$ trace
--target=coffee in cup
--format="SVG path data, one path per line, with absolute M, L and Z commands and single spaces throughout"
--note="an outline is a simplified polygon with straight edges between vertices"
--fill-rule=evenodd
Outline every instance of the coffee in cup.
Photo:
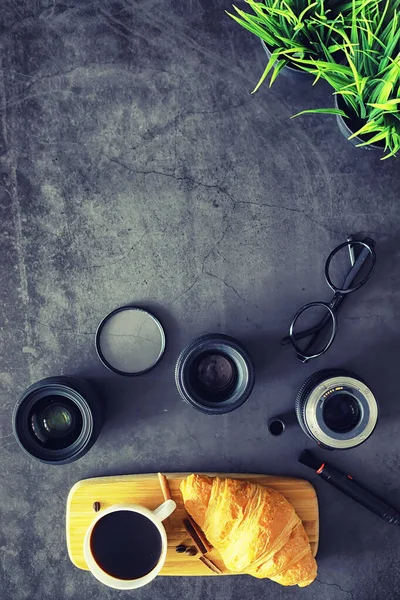
M 167 545 L 167 537 L 161 521 L 166 518 L 176 509 L 175 501 L 168 500 L 154 511 L 138 505 L 115 505 L 98 514 L 86 534 L 84 545 L 84 553 L 87 564 L 93 575 L 103 583 L 117 589 L 135 589 L 148 583 L 159 573 L 166 559 Z

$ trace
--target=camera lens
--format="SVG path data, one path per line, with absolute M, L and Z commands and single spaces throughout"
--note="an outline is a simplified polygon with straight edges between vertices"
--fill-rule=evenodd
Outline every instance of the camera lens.
M 320 371 L 310 376 L 303 384 L 296 397 L 296 414 L 301 427 L 308 436 L 324 447 L 332 449 L 343 449 L 357 446 L 366 440 L 372 433 L 376 425 L 378 417 L 378 408 L 375 397 L 367 385 L 354 374 L 341 370 L 334 369 Z
M 25 392 L 15 408 L 13 416 L 13 429 L 17 440 L 25 451 L 32 456 L 45 463 L 58 464 L 70 463 L 79 458 L 89 450 L 100 432 L 102 421 L 100 401 L 90 384 L 85 380 L 66 377 L 55 377 L 42 380 L 36 383 Z
M 356 399 L 351 394 L 339 392 L 330 395 L 324 403 L 322 411 L 324 420 L 329 429 L 338 433 L 345 433 L 353 430 L 360 421 L 361 413 L 360 407 Z
M 253 388 L 254 382 L 254 369 L 250 358 L 247 352 L 240 343 L 228 336 L 216 334 L 208 334 L 193 341 L 184 349 L 178 359 L 175 372 L 176 383 L 178 391 L 183 399 L 198 410 L 207 414 L 220 414 L 230 412 L 243 404 L 249 396 Z

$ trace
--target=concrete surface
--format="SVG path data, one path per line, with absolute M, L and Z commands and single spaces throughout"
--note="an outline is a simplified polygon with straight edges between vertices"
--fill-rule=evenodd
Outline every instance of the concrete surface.
M 298 388 L 307 375 L 324 366 L 351 368 L 367 379 L 381 403 L 381 420 L 374 436 L 360 448 L 327 456 L 336 464 L 344 466 L 368 486 L 399 506 L 400 404 L 398 397 L 400 258 L 399 161 L 380 162 L 377 154 L 353 148 L 339 133 L 333 117 L 315 116 L 289 121 L 290 116 L 303 108 L 333 104 L 328 87 L 280 78 L 270 90 L 266 85 L 254 96 L 249 95 L 266 62 L 258 41 L 223 14 L 230 0 L 64 0 L 3 0 L 0 7 L 1 221 L 1 384 L 0 593 L 2 600 L 112 600 L 123 596 L 100 585 L 90 574 L 75 569 L 68 559 L 64 534 L 65 504 L 69 488 L 81 478 L 120 473 L 191 470 L 248 471 L 310 476 L 320 498 L 321 526 L 318 579 L 309 589 L 287 589 L 248 577 L 157 579 L 150 587 L 124 595 L 141 599 L 238 599 L 369 600 L 400 597 L 399 532 L 320 481 L 296 461 L 299 452 L 310 443 L 298 427 L 276 440 L 267 436 L 266 420 L 274 414 L 291 408 Z M 95 448 L 77 463 L 52 468 L 30 459 L 19 449 L 11 433 L 11 409 L 24 388 L 41 377 L 60 374 L 85 374 L 101 384 L 110 414 Z M 366 231 L 377 240 L 378 268 L 372 280 L 342 309 L 339 336 L 326 356 L 304 367 L 280 341 L 295 310 L 307 301 L 331 297 L 322 275 L 324 260 L 333 247 L 355 231 Z M 199 414 L 182 402 L 175 391 L 173 365 L 182 346 L 202 332 L 226 332 L 248 345 L 257 365 L 257 382 L 253 395 L 239 411 L 217 418 Z M 167 353 L 156 370 L 133 380 L 110 375 L 97 360 L 93 340 L 97 324 L 110 309 L 131 302 L 150 307 L 164 323 L 168 339 Z

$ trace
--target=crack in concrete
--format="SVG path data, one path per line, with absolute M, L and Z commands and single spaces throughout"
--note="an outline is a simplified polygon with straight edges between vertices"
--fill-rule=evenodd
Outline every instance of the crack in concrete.
M 335 587 L 337 588 L 344 593 L 348 594 L 354 600 L 354 596 L 352 592 L 343 588 L 339 585 L 335 583 L 330 583 L 321 581 L 320 579 L 316 578 L 316 582 L 317 580 L 320 584 L 325 585 L 331 587 Z
M 232 105 L 220 108 L 215 110 L 205 111 L 192 111 L 182 114 L 181 116 L 185 118 L 189 116 L 203 114 L 201 115 L 214 114 L 223 113 L 240 108 L 247 105 L 255 99 L 252 96 L 251 99 L 247 100 L 235 105 Z
M 231 216 L 238 205 L 252 205 L 260 207 L 273 208 L 301 214 L 305 218 L 316 224 L 327 231 L 341 235 L 348 235 L 347 231 L 333 229 L 313 218 L 302 209 L 294 208 L 285 206 L 266 203 L 260 203 L 248 201 L 236 200 L 233 197 L 226 189 L 217 184 L 207 184 L 203 182 L 200 182 L 189 176 L 178 176 L 174 174 L 156 170 L 141 170 L 130 167 L 126 164 L 114 157 L 104 154 L 107 159 L 135 174 L 140 174 L 145 176 L 150 175 L 157 175 L 172 178 L 178 181 L 187 181 L 199 186 L 211 189 L 215 189 L 229 198 L 232 203 L 232 212 Z M 216 247 L 222 240 L 222 239 L 227 232 L 226 230 L 220 241 L 214 246 Z M 207 257 L 211 254 L 212 250 L 211 249 Z
M 191 432 L 186 424 L 184 424 L 184 426 L 187 432 L 189 437 L 195 444 L 198 448 L 202 456 L 204 456 L 204 452 L 196 436 Z
M 145 233 L 125 254 L 121 256 L 116 260 L 112 262 L 111 261 L 103 264 L 97 265 L 92 265 L 82 266 L 81 268 L 85 270 L 98 269 L 100 269 L 118 264 L 126 260 L 137 246 L 142 242 L 147 235 L 147 233 Z
M 220 277 L 215 274 L 208 271 L 204 271 L 205 274 L 217 279 L 218 280 L 223 283 L 226 287 L 230 289 L 244 302 L 246 301 L 233 286 L 227 283 L 224 279 Z
M 100 62 L 94 62 L 75 66 L 70 69 L 65 71 L 61 71 L 44 75 L 37 78 L 32 77 L 31 81 L 27 82 L 28 87 L 32 86 L 37 83 L 47 79 L 51 79 L 56 77 L 60 77 L 69 75 L 80 69 L 88 69 L 94 67 L 101 67 L 115 64 L 114 60 L 110 61 Z
M 84 332 L 78 331 L 74 329 L 66 329 L 50 323 L 44 323 L 33 317 L 32 316 L 31 321 L 32 321 L 38 325 L 46 328 L 51 330 L 55 329 L 54 330 L 67 333 L 71 333 L 77 335 L 86 335 L 95 336 L 95 332 Z
M 186 181 L 191 183 L 196 186 L 203 187 L 209 189 L 215 189 L 221 193 L 226 195 L 234 205 L 236 202 L 228 191 L 217 184 L 207 184 L 194 179 L 194 178 L 187 176 L 179 176 L 173 173 L 168 173 L 163 171 L 155 170 L 146 170 L 136 169 L 131 167 L 125 163 L 116 158 L 103 153 L 103 154 L 109 161 L 119 165 L 123 168 L 134 174 L 147 176 L 150 175 L 157 175 L 165 177 L 174 179 L 177 181 Z
M 223 458 L 230 464 L 235 468 L 235 472 L 239 473 L 242 469 L 232 460 L 228 458 L 224 452 L 220 450 L 220 453 Z
M 199 280 L 201 276 L 201 274 L 199 274 L 195 279 L 191 285 L 177 295 L 171 302 L 172 304 L 176 302 L 188 293 L 190 292 L 190 291 L 196 284 Z
M 251 201 L 237 201 L 237 204 L 252 205 L 259 207 L 275 208 L 285 210 L 292 212 L 303 214 L 305 214 L 305 210 L 289 207 L 287 207 L 283 205 L 279 205 L 266 203 L 259 203 Z

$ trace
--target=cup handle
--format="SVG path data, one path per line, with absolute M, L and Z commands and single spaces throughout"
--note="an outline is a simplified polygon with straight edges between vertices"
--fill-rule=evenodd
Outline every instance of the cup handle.
M 171 499 L 166 500 L 166 501 L 153 511 L 153 514 L 161 521 L 165 520 L 168 517 L 173 513 L 176 508 L 176 503 Z

